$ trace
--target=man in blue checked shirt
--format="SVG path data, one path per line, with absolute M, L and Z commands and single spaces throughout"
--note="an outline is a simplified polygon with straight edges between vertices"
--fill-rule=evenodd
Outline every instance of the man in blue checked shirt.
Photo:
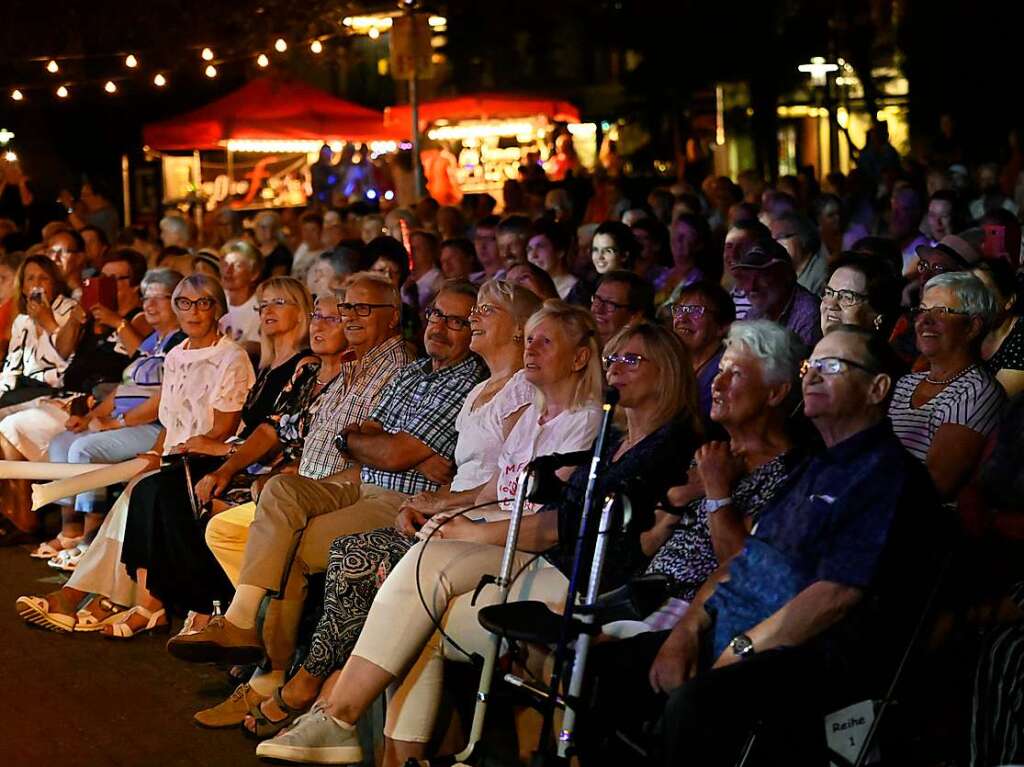
M 176 657 L 197 662 L 250 663 L 261 659 L 265 652 L 255 621 L 264 596 L 286 594 L 303 587 L 306 574 L 325 567 L 330 543 L 338 536 L 392 526 L 400 506 L 411 495 L 436 488 L 449 478 L 456 440 L 455 420 L 468 393 L 485 375 L 485 367 L 470 351 L 469 314 L 476 301 L 476 289 L 468 282 L 446 282 L 426 312 L 425 347 L 428 355 L 401 369 L 386 387 L 368 420 L 346 427 L 337 437 L 336 447 L 360 466 L 318 481 L 290 474 L 271 478 L 259 498 L 256 516 L 250 531 L 235 597 L 223 618 L 213 618 L 203 631 L 174 638 L 167 647 Z M 299 617 L 274 631 L 288 636 L 267 637 L 267 642 L 294 642 Z M 303 567 L 291 568 L 291 560 L 297 551 Z M 239 710 L 237 721 L 241 722 L 246 710 Z

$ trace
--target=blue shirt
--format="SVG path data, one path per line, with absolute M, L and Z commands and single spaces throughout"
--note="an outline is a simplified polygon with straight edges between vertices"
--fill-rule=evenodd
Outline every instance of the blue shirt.
M 894 549 L 900 551 L 901 566 L 913 568 L 912 558 L 903 558 L 903 546 L 890 544 L 901 536 L 892 534 L 898 522 L 901 530 L 926 528 L 936 520 L 939 504 L 928 473 L 899 443 L 886 420 L 841 442 L 797 467 L 765 511 L 742 552 L 730 563 L 730 579 L 720 584 L 705 606 L 714 621 L 712 658 L 717 658 L 736 635 L 747 631 L 776 612 L 815 581 L 829 581 L 869 591 L 877 587 L 883 570 L 883 553 L 889 562 Z

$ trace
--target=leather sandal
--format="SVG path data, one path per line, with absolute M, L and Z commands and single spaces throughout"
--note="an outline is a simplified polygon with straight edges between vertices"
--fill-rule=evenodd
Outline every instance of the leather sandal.
M 101 635 L 109 639 L 130 639 L 146 633 L 156 634 L 170 632 L 170 623 L 166 616 L 166 611 L 162 608 L 153 613 L 141 606 L 136 606 L 122 614 L 122 619 L 101 628 Z M 134 615 L 138 615 L 147 621 L 146 625 L 138 629 L 133 629 L 127 624 Z
M 61 633 L 73 632 L 76 622 L 75 609 L 76 605 L 69 602 L 63 591 L 57 591 L 42 597 L 36 596 L 21 596 L 16 601 L 16 610 L 19 616 L 28 623 L 49 630 Z M 52 597 L 55 605 L 52 609 L 48 597 Z
M 124 617 L 125 608 L 114 603 L 107 598 L 97 596 L 84 607 L 76 612 L 77 622 L 74 627 L 75 632 L 93 632 L 100 631 L 103 627 L 120 621 Z
M 250 708 L 249 714 L 254 720 L 254 729 L 246 727 L 244 720 L 241 726 L 246 736 L 255 739 L 264 740 L 272 737 L 290 725 L 296 718 L 304 713 L 305 709 L 292 708 L 284 702 L 282 694 L 282 687 L 277 687 L 272 696 L 275 703 L 281 711 L 285 712 L 285 716 L 279 720 L 270 720 L 262 709 L 262 703 Z

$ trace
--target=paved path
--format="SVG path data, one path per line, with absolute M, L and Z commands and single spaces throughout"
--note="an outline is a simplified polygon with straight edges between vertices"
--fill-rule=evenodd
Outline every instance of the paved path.
M 191 714 L 226 697 L 233 688 L 224 672 L 214 666 L 186 664 L 171 657 L 164 649 L 165 637 L 144 637 L 119 643 L 92 635 L 57 634 L 26 626 L 14 611 L 14 600 L 21 594 L 41 594 L 58 588 L 65 578 L 39 561 L 28 558 L 28 548 L 0 548 L 0 666 L 4 689 L 0 701 L 0 763 L 6 767 L 50 765 L 76 767 L 205 767 L 258 765 L 253 744 L 237 730 L 206 731 L 192 724 Z

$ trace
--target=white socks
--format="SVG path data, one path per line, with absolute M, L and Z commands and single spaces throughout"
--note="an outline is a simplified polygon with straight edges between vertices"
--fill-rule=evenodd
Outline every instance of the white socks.
M 256 586 L 241 584 L 236 587 L 234 597 L 225 614 L 226 620 L 237 627 L 243 629 L 251 629 L 255 627 L 256 620 L 262 599 L 267 593 L 265 589 Z

